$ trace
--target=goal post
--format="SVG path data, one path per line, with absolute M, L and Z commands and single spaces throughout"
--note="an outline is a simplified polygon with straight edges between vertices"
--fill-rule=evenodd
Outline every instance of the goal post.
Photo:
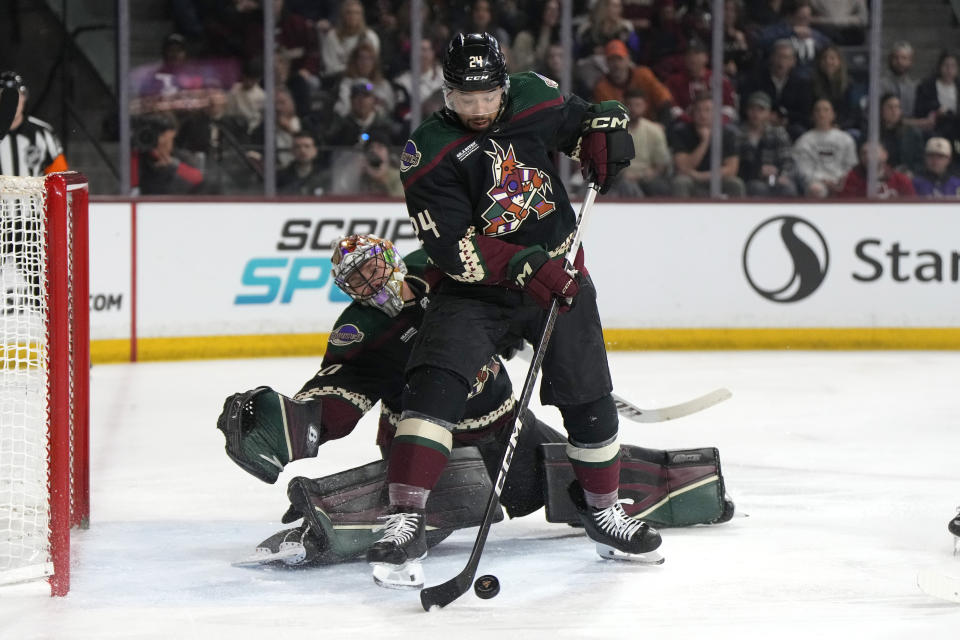
M 0 331 L 4 355 L 0 376 L 0 585 L 48 577 L 52 595 L 65 595 L 70 589 L 70 527 L 89 525 L 89 366 L 88 195 L 86 178 L 72 171 L 36 178 L 0 176 Z

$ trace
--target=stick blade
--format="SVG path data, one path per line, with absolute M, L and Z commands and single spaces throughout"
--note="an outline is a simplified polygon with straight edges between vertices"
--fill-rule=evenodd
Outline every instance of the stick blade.
M 471 586 L 473 578 L 472 573 L 466 572 L 462 572 L 453 578 L 441 584 L 425 588 L 420 593 L 420 599 L 424 610 L 428 612 L 435 607 L 442 608 L 450 604 L 464 594 Z
M 619 414 L 635 422 L 642 423 L 650 423 L 661 422 L 680 418 L 703 410 L 726 400 L 732 397 L 732 393 L 727 388 L 720 388 L 688 401 L 671 406 L 654 409 L 642 409 L 633 405 L 615 394 L 612 394 Z

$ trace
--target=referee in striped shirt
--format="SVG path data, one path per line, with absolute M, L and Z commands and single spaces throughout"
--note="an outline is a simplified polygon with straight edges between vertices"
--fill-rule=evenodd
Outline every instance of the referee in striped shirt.
M 0 72 L 0 87 L 5 92 L 14 91 L 19 94 L 19 103 L 9 133 L 0 140 L 0 175 L 25 176 L 40 176 L 68 169 L 62 146 L 49 124 L 33 116 L 25 116 L 24 110 L 28 96 L 27 88 L 18 74 L 13 71 Z

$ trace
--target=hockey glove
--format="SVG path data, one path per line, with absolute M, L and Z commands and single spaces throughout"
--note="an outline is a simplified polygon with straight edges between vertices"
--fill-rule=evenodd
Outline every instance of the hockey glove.
M 560 302 L 559 312 L 564 313 L 569 311 L 579 290 L 578 278 L 583 266 L 583 248 L 579 250 L 574 263 L 575 272 L 572 276 L 564 268 L 565 260 L 551 260 L 548 253 L 539 247 L 531 247 L 517 253 L 511 260 L 508 270 L 510 278 L 516 286 L 526 291 L 541 308 L 549 309 L 554 297 L 558 298 Z
M 601 194 L 605 194 L 610 189 L 617 174 L 628 165 L 635 155 L 634 142 L 627 130 L 629 117 L 622 103 L 611 100 L 592 105 L 588 111 L 582 123 L 582 134 L 575 154 L 579 161 L 584 179 L 598 185 Z

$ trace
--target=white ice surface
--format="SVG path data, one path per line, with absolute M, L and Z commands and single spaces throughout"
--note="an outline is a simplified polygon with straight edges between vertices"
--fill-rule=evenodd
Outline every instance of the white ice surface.
M 663 407 L 726 385 L 734 398 L 694 416 L 658 425 L 621 424 L 622 442 L 661 448 L 718 447 L 738 518 L 721 526 L 665 530 L 661 567 L 640 567 L 600 560 L 580 532 L 545 522 L 541 513 L 494 526 L 479 571 L 499 576 L 501 595 L 486 602 L 469 593 L 441 612 L 423 613 L 416 593 L 377 589 L 362 562 L 298 572 L 234 568 L 229 565 L 281 526 L 286 481 L 295 475 L 322 475 L 375 459 L 373 411 L 350 438 L 322 446 L 319 459 L 295 462 L 272 487 L 258 482 L 227 459 L 215 422 L 225 395 L 264 383 L 291 394 L 316 371 L 318 358 L 94 366 L 92 373 L 93 399 L 92 526 L 74 535 L 72 592 L 64 599 L 51 599 L 44 583 L 0 589 L 0 639 L 74 639 L 455 638 L 900 638 L 960 638 L 960 607 L 924 596 L 915 585 L 917 570 L 932 567 L 960 575 L 945 524 L 960 501 L 960 353 L 946 352 L 789 352 L 611 353 L 616 392 L 642 407 Z M 450 536 L 425 562 L 428 585 L 445 580 L 461 570 L 476 535 L 473 528 Z M 539 416 L 559 427 L 558 413 L 533 402 Z M 523 365 L 510 363 L 514 381 L 523 381 Z

